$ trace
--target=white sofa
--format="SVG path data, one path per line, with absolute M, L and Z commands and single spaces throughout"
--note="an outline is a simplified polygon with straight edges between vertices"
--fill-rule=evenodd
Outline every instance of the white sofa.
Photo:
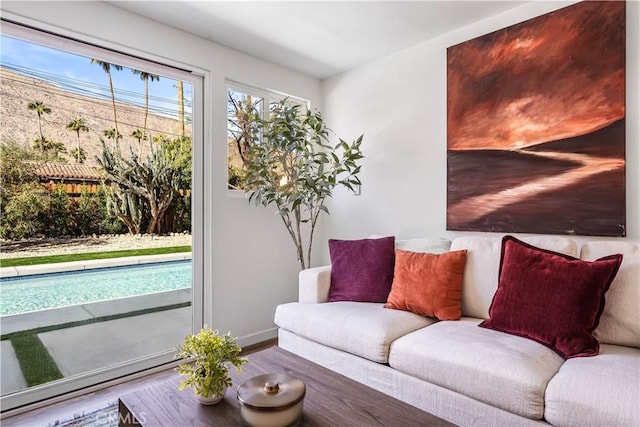
M 594 241 L 583 244 L 579 252 L 575 241 L 565 237 L 533 236 L 521 239 L 535 246 L 590 260 L 614 253 L 623 253 L 623 262 L 606 296 L 605 309 L 594 335 L 600 342 L 600 355 L 565 360 L 549 348 L 532 340 L 478 327 L 479 322 L 489 317 L 489 307 L 497 287 L 501 242 L 501 237 L 459 237 L 450 242 L 443 239 L 418 239 L 396 242 L 397 248 L 419 252 L 441 253 L 450 250 L 468 249 L 462 294 L 462 318 L 458 321 L 439 321 L 408 312 L 383 308 L 383 304 L 354 302 L 327 302 L 331 278 L 331 266 L 307 269 L 300 273 L 299 302 L 283 304 L 276 308 L 275 322 L 279 329 L 279 346 L 319 364 L 459 425 L 513 426 L 543 424 L 558 426 L 640 426 L 640 253 L 637 245 L 623 241 Z

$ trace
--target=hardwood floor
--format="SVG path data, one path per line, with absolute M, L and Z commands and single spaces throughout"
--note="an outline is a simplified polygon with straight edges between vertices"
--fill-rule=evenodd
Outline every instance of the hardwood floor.
M 171 366 L 165 370 L 123 383 L 111 386 L 73 398 L 11 417 L 3 418 L 0 424 L 4 427 L 25 426 L 37 426 L 44 427 L 53 426 L 56 421 L 68 420 L 73 419 L 74 415 L 92 412 L 105 407 L 112 403 L 117 402 L 118 396 L 162 382 L 177 374 Z M 277 338 L 243 348 L 243 354 L 249 354 L 277 345 Z

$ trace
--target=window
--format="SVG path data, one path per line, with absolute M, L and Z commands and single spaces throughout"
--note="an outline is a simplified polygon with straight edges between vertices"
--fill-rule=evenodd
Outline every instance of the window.
M 244 190 L 244 175 L 248 161 L 248 152 L 251 144 L 260 139 L 260 133 L 259 120 L 267 120 L 273 107 L 284 99 L 288 105 L 299 105 L 305 110 L 311 107 L 309 101 L 296 97 L 264 89 L 258 89 L 236 83 L 227 83 L 227 184 L 229 190 Z

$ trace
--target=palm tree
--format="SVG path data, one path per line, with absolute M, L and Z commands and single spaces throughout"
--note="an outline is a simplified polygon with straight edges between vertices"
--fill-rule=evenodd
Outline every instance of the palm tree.
M 145 85 L 145 113 L 143 126 L 143 130 L 146 134 L 147 128 L 147 122 L 149 107 L 149 96 L 148 92 L 149 80 L 154 81 L 154 80 L 159 81 L 160 77 L 157 75 L 146 72 L 133 69 L 132 72 L 136 75 L 140 75 L 141 80 L 143 80 Z
M 60 155 L 67 152 L 64 143 L 57 141 L 50 140 L 45 137 L 37 137 L 32 144 L 32 148 L 35 150 L 40 150 L 42 154 L 39 158 L 46 161 L 63 162 L 65 161 Z
M 87 155 L 86 151 L 82 148 L 73 148 L 69 153 L 72 157 L 77 157 L 78 159 L 79 157 L 78 162 L 83 164 L 87 157 Z
M 42 115 L 51 113 L 51 108 L 47 107 L 43 102 L 39 101 L 30 102 L 27 106 L 28 110 L 36 111 L 38 117 L 38 121 L 40 137 L 40 149 L 43 153 L 45 148 L 44 146 L 45 138 L 42 131 L 41 120 Z
M 152 139 L 153 143 L 156 144 L 160 145 L 164 144 L 170 140 L 166 135 L 159 133 L 161 134 L 154 135 Z
M 137 129 L 132 132 L 131 136 L 136 139 L 138 140 L 139 144 L 138 156 L 142 156 L 141 155 L 142 140 L 148 140 L 148 138 L 146 134 L 143 130 L 139 129 Z
M 115 131 L 118 132 L 117 116 L 116 111 L 115 97 L 112 80 L 111 71 L 111 66 L 116 70 L 122 70 L 123 67 L 119 65 L 113 64 L 108 63 L 94 58 L 95 59 L 91 59 L 91 63 L 100 65 L 107 74 L 109 79 L 109 83 L 112 101 L 115 127 Z
M 76 160 L 77 163 L 82 163 L 81 157 L 80 140 L 80 131 L 88 132 L 89 129 L 85 122 L 83 118 L 77 117 L 71 120 L 71 122 L 66 125 L 66 129 L 71 131 L 75 131 L 77 135 L 77 139 L 76 154 L 77 155 Z
M 103 135 L 115 142 L 116 144 L 118 139 L 122 138 L 122 134 L 121 134 L 114 128 L 109 129 L 103 130 Z

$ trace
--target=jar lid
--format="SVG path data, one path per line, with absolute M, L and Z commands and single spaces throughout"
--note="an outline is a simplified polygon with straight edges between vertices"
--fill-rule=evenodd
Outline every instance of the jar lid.
M 304 398 L 306 391 L 305 384 L 299 379 L 285 373 L 279 374 L 267 374 L 254 377 L 247 380 L 239 386 L 237 397 L 240 404 L 253 409 L 265 411 L 279 410 L 283 410 L 296 405 Z

